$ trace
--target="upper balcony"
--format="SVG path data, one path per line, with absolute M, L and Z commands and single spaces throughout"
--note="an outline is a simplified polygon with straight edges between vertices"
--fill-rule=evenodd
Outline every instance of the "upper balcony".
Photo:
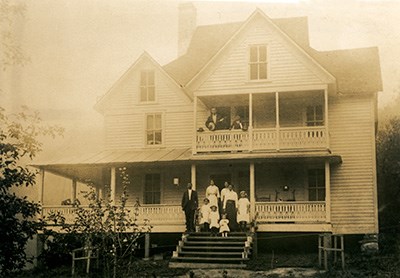
M 195 102 L 196 124 L 196 133 L 194 145 L 194 153 L 201 153 L 235 151 L 267 151 L 271 152 L 286 151 L 312 151 L 329 149 L 328 114 L 328 104 L 326 91 L 305 91 L 270 93 L 266 93 L 197 97 Z M 211 124 L 211 129 L 207 127 L 206 121 L 209 116 L 211 107 L 216 107 L 218 118 L 217 128 L 213 129 L 215 125 Z M 241 124 L 235 128 L 231 125 L 239 115 Z

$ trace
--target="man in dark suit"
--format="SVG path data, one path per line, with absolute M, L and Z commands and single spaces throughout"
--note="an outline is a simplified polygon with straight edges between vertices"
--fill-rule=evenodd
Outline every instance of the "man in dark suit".
M 212 131 L 217 130 L 226 129 L 226 121 L 224 117 L 220 114 L 218 113 L 216 108 L 214 106 L 210 111 L 210 115 L 207 119 L 205 123 L 206 127 L 210 130 Z
M 195 212 L 198 207 L 198 196 L 196 191 L 192 189 L 192 184 L 188 182 L 187 187 L 182 197 L 182 208 L 185 213 L 186 221 L 186 230 L 187 232 L 191 232 L 195 231 L 195 218 L 194 220 Z

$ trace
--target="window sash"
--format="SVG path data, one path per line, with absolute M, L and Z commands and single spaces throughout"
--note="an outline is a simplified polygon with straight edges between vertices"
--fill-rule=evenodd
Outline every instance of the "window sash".
M 145 176 L 144 191 L 144 203 L 147 204 L 160 204 L 161 202 L 161 175 L 159 174 L 146 174 Z
M 259 45 L 257 46 L 251 46 L 250 49 L 249 67 L 250 75 L 250 79 L 252 80 L 256 80 L 267 79 L 267 49 L 266 45 Z
M 140 98 L 141 102 L 148 102 L 155 101 L 155 80 L 154 71 L 143 71 L 141 72 L 140 91 Z
M 149 145 L 158 145 L 162 144 L 162 115 L 160 114 L 148 114 L 146 118 L 146 144 Z
M 320 126 L 324 125 L 324 112 L 322 108 L 322 105 L 317 105 L 313 106 L 308 106 L 306 112 L 306 122 L 307 126 Z
M 309 201 L 325 201 L 325 173 L 323 169 L 310 169 L 308 172 L 308 189 Z

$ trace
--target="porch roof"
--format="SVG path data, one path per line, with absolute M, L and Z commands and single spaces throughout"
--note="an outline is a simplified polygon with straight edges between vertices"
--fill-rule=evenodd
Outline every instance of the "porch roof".
M 320 159 L 322 160 L 329 159 L 330 163 L 341 163 L 341 156 L 332 154 L 328 151 L 318 151 L 312 152 L 308 151 L 288 152 L 235 152 L 229 153 L 225 152 L 217 153 L 192 154 L 191 148 L 174 149 L 158 148 L 157 149 L 135 150 L 106 150 L 95 153 L 72 157 L 65 157 L 49 162 L 38 162 L 31 165 L 35 167 L 44 169 L 49 168 L 67 166 L 67 167 L 80 166 L 104 166 L 108 165 L 121 166 L 125 164 L 169 163 L 178 162 L 202 162 L 224 160 L 244 161 L 249 160 L 312 160 Z

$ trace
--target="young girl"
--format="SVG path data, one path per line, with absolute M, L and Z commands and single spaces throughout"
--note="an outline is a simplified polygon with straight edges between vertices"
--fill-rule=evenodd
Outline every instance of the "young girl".
M 247 197 L 247 195 L 245 191 L 241 191 L 240 194 L 240 200 L 239 198 L 238 203 L 237 222 L 239 223 L 240 229 L 242 232 L 246 232 L 247 228 L 247 223 L 249 223 L 250 217 L 250 203 Z
M 219 220 L 220 218 L 218 210 L 216 205 L 212 205 L 211 207 L 211 211 L 209 214 L 209 220 L 211 232 L 211 236 L 217 236 L 218 232 L 219 224 Z
M 226 237 L 228 236 L 228 232 L 230 231 L 228 224 L 229 224 L 229 220 L 226 218 L 226 214 L 222 214 L 222 218 L 219 223 L 220 224 L 220 228 L 219 232 L 221 233 L 222 237 Z
M 210 218 L 209 220 L 209 215 L 211 211 L 209 203 L 209 201 L 206 197 L 204 200 L 204 202 L 200 209 L 200 215 L 199 213 L 200 218 L 199 223 L 201 232 L 208 232 L 209 230 L 209 224 Z

